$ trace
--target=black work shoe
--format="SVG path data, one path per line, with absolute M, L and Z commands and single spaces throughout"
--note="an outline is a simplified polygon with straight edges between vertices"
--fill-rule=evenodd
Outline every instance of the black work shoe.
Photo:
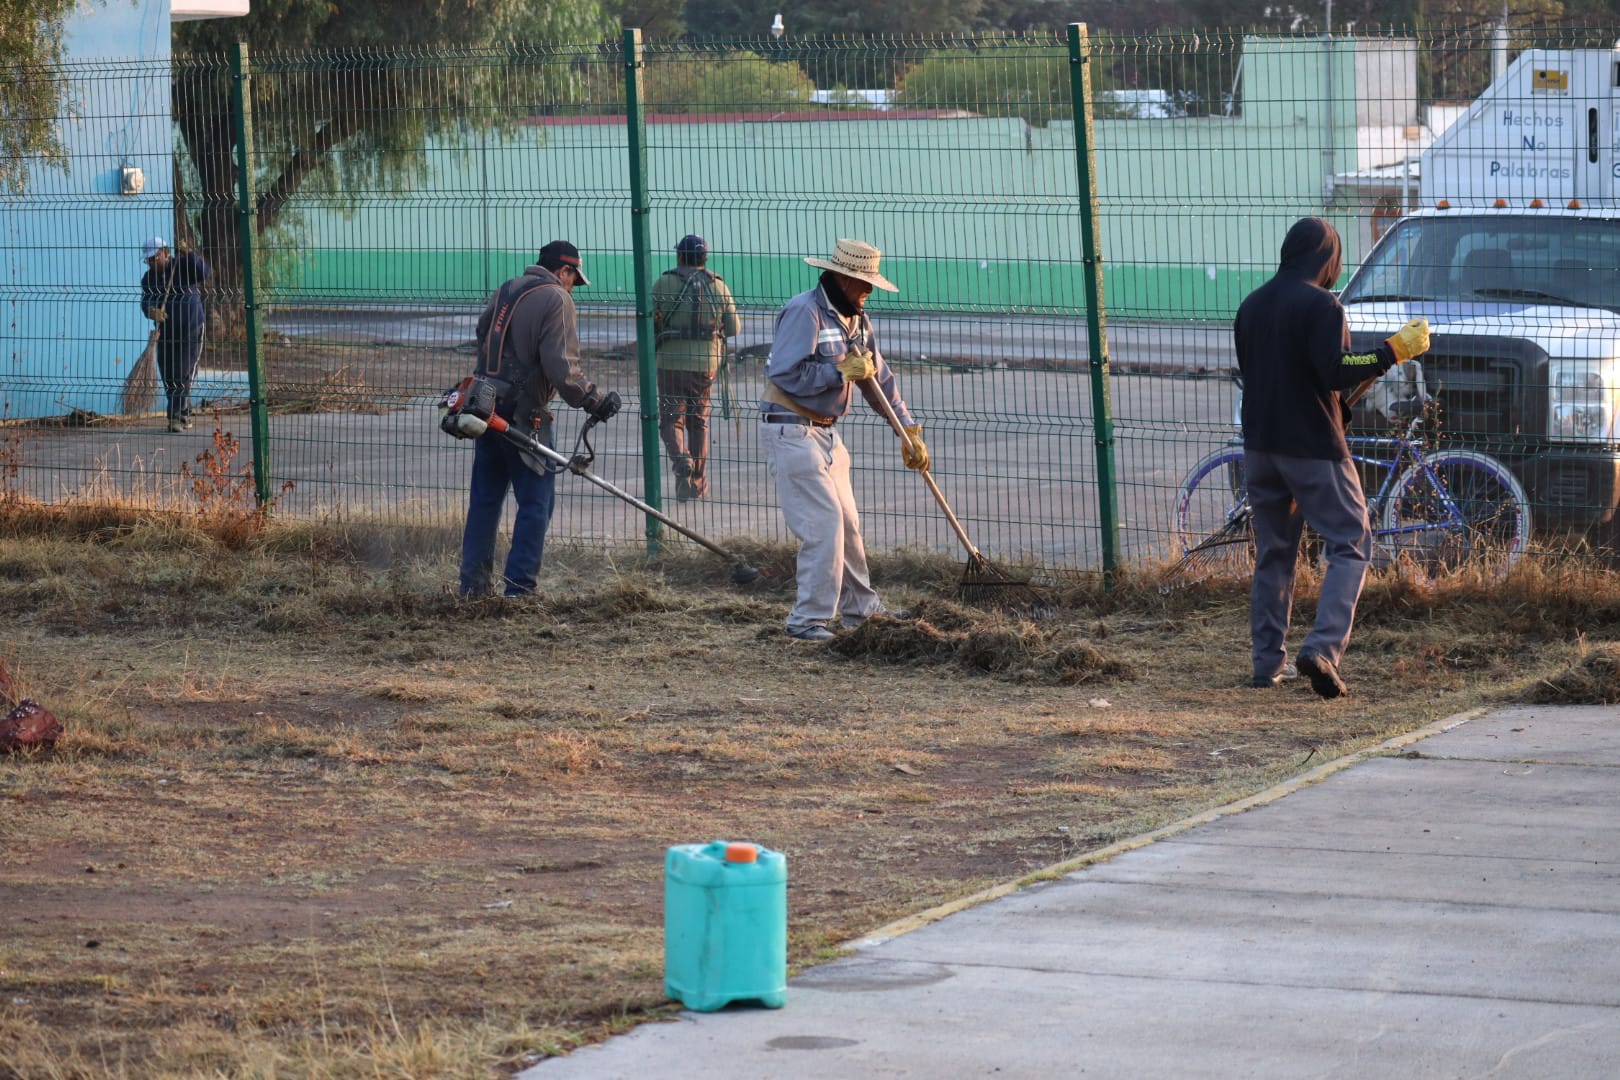
M 1313 690 L 1323 699 L 1333 699 L 1344 695 L 1349 692 L 1332 662 L 1321 656 L 1313 654 L 1303 654 L 1298 657 L 1297 664 L 1298 670 L 1309 678 Z

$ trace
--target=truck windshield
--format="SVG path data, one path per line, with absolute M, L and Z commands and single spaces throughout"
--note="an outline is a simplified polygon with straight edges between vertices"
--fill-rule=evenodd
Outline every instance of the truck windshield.
M 1476 302 L 1519 301 L 1541 305 L 1605 308 L 1620 311 L 1620 220 L 1569 217 L 1481 215 L 1409 219 L 1399 222 L 1370 255 L 1341 294 L 1345 304 L 1383 300 Z

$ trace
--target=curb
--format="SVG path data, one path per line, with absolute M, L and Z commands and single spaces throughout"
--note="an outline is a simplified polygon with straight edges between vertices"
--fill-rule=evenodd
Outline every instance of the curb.
M 859 950 L 874 947 L 960 912 L 1012 894 L 1028 886 L 1068 874 L 1223 818 L 1263 806 L 1370 758 L 1382 756 L 1422 740 L 1449 731 L 1493 710 L 1491 706 L 1480 706 L 1428 724 L 1375 745 L 1354 751 L 1253 795 L 1192 815 L 1160 828 L 1030 872 L 1017 879 L 894 921 L 841 945 L 843 949 Z

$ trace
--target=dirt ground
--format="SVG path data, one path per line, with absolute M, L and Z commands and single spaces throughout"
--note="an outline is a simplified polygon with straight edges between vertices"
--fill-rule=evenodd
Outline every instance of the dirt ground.
M 1392 579 L 1370 586 L 1346 675 L 1354 695 L 1324 704 L 1300 681 L 1262 692 L 1246 688 L 1246 596 L 1232 585 L 1159 592 L 1152 582 L 1052 584 L 1053 616 L 1033 623 L 955 601 L 955 561 L 895 555 L 876 564 L 888 603 L 913 607 L 917 622 L 874 622 L 822 646 L 784 637 L 791 551 L 754 550 L 765 581 L 738 591 L 712 561 L 678 552 L 659 565 L 578 552 L 551 553 L 540 599 L 457 602 L 443 544 L 368 569 L 353 553 L 376 548 L 369 538 L 310 533 L 266 537 L 238 551 L 178 526 L 129 522 L 0 539 L 6 662 L 20 690 L 60 714 L 68 731 L 53 755 L 0 757 L 0 882 L 12 931 L 0 943 L 0 1076 L 495 1076 L 672 1009 L 662 998 L 662 855 L 670 844 L 746 838 L 788 855 L 791 961 L 810 964 L 881 924 L 1260 789 L 1329 758 L 1482 702 L 1541 693 L 1620 627 L 1620 593 L 1609 578 L 1526 573 L 1503 589 L 1422 591 Z

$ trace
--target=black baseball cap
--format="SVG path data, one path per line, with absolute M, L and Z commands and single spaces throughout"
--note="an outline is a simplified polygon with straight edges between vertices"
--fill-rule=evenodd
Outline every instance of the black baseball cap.
M 555 240 L 542 247 L 537 258 L 538 265 L 553 271 L 565 266 L 574 270 L 578 276 L 578 284 L 588 286 L 590 282 L 583 269 L 580 253 L 575 245 L 565 240 Z
M 676 253 L 706 255 L 710 248 L 704 237 L 698 234 L 688 234 L 675 244 Z

